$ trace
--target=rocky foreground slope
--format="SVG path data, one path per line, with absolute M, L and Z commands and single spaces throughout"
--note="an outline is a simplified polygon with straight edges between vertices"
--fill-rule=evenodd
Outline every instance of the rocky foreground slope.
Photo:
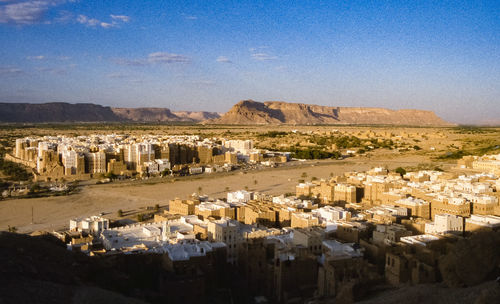
M 64 122 L 194 122 L 194 123 L 210 119 L 218 118 L 220 114 L 213 112 L 173 112 L 166 108 L 115 108 L 88 103 L 71 104 L 67 103 L 45 103 L 41 104 L 19 103 L 0 103 L 0 122 L 9 123 L 41 123 Z
M 297 103 L 275 102 L 271 101 L 265 102 L 258 102 L 250 100 L 244 100 L 236 104 L 225 114 L 219 118 L 207 121 L 208 124 L 309 124 L 352 124 L 375 125 L 404 125 L 427 126 L 446 126 L 453 125 L 438 117 L 433 111 L 415 110 L 393 110 L 381 108 L 349 107 L 333 107 L 313 105 Z

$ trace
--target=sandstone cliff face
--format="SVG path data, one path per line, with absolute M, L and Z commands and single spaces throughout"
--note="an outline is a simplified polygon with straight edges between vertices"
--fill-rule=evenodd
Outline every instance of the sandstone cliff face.
M 173 112 L 166 108 L 114 108 L 93 104 L 46 103 L 42 104 L 18 103 L 0 103 L 0 122 L 9 123 L 40 123 L 63 122 L 182 122 L 199 122 L 208 119 L 218 118 L 220 114 L 211 112 Z
M 217 119 L 210 120 L 204 123 L 215 124 L 328 124 L 355 124 L 378 125 L 404 125 L 427 126 L 444 126 L 453 125 L 440 118 L 431 111 L 415 110 L 393 110 L 381 108 L 345 107 L 331 107 L 296 103 L 276 102 L 269 101 L 262 103 L 249 100 L 245 100 L 238 103 L 225 114 Z
M 204 121 L 210 119 L 215 119 L 220 117 L 219 113 L 215 112 L 197 111 L 173 111 L 172 113 L 181 118 L 187 120 L 191 120 L 197 122 Z
M 167 108 L 112 108 L 113 113 L 125 121 L 144 122 L 153 122 L 176 121 L 182 121 L 182 119 L 174 114 Z

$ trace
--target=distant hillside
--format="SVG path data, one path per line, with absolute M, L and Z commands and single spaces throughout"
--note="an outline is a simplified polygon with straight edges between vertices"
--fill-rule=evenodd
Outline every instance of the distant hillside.
M 215 119 L 220 117 L 220 114 L 216 112 L 210 112 L 202 111 L 198 112 L 188 111 L 173 111 L 172 113 L 176 115 L 181 118 L 188 119 L 190 119 L 194 121 L 203 121 L 211 119 Z
M 0 103 L 0 122 L 7 123 L 41 123 L 64 122 L 198 122 L 219 117 L 219 113 L 209 112 L 176 112 L 174 113 L 167 108 L 115 108 L 87 103 L 72 104 L 66 103 L 45 103 L 41 104 L 19 103 Z
M 34 123 L 57 122 L 117 122 L 123 120 L 113 112 L 110 107 L 105 107 L 100 105 L 92 104 L 47 103 L 41 104 L 18 103 L 0 103 L 0 122 L 19 122 Z
M 404 125 L 427 126 L 448 126 L 453 125 L 438 117 L 434 112 L 421 110 L 393 110 L 381 108 L 349 107 L 333 107 L 303 104 L 299 103 L 274 102 L 270 101 L 266 102 L 258 102 L 250 100 L 244 100 L 236 104 L 225 114 L 218 118 L 204 122 L 210 124 L 322 124 L 352 124 L 375 125 Z
M 431 111 L 415 110 L 392 110 L 381 108 L 349 107 L 330 107 L 297 103 L 275 102 L 258 102 L 250 100 L 244 100 L 233 106 L 228 112 L 221 116 L 215 112 L 172 111 L 167 108 L 115 108 L 87 103 L 72 104 L 66 103 L 47 103 L 41 104 L 19 103 L 0 103 L 0 122 L 7 123 L 41 123 L 64 122 L 185 122 L 215 124 L 241 124 L 245 125 L 264 124 L 352 124 L 375 125 L 404 125 L 427 126 L 446 126 L 453 125 L 440 118 Z
M 183 119 L 174 114 L 167 108 L 111 108 L 114 113 L 124 121 L 145 122 L 154 122 L 177 121 L 182 121 Z

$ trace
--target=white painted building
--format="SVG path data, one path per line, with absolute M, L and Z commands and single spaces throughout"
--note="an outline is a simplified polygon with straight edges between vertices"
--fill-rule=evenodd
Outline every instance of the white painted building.
M 439 214 L 434 216 L 434 222 L 425 224 L 425 234 L 436 234 L 457 233 L 462 233 L 464 230 L 464 218 L 460 216 L 456 215 L 446 214 Z
M 238 190 L 240 191 L 231 192 L 227 193 L 227 202 L 230 203 L 245 203 L 253 199 L 253 192 L 249 192 L 245 190 Z

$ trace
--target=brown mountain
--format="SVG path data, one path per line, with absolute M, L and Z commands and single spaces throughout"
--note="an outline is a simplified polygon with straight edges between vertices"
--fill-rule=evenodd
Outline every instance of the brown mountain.
M 26 103 L 0 103 L 0 122 L 9 123 L 37 123 L 60 122 L 198 122 L 219 117 L 219 113 L 209 112 L 173 112 L 166 108 L 115 108 L 87 103 L 71 104 L 70 103 L 52 103 L 34 104 Z
M 123 120 L 119 117 L 109 107 L 105 107 L 100 105 L 85 103 L 76 104 L 62 103 L 55 103 L 34 104 L 26 103 L 0 103 L 0 122 L 21 122 L 34 123 L 57 122 L 116 122 Z
M 177 121 L 182 121 L 183 119 L 174 114 L 167 108 L 111 108 L 114 114 L 126 121 L 143 122 L 154 122 Z
M 216 112 L 196 111 L 198 112 L 190 111 L 173 111 L 172 113 L 181 118 L 188 120 L 197 121 L 195 122 L 203 121 L 211 119 L 215 119 L 220 117 L 220 114 Z
M 277 102 L 273 101 L 263 102 L 258 102 L 250 100 L 244 100 L 236 104 L 225 114 L 219 118 L 206 121 L 207 124 L 316 124 L 352 124 L 375 125 L 404 125 L 427 126 L 449 126 L 453 124 L 447 122 L 438 117 L 434 112 L 421 110 L 393 110 L 381 108 L 349 107 L 333 107 L 295 103 Z

